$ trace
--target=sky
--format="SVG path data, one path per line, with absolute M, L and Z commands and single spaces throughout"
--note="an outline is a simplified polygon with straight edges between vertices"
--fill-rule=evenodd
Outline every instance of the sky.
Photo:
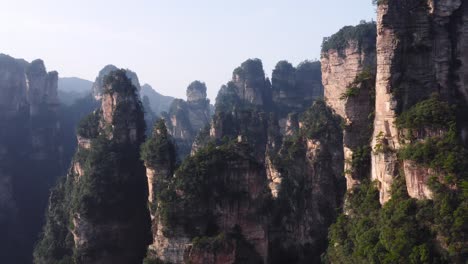
M 147 83 L 160 93 L 184 99 L 186 88 L 194 79 L 204 81 L 208 88 L 208 97 L 213 101 L 220 87 L 231 79 L 232 71 L 248 58 L 260 58 L 263 62 L 266 73 L 268 77 L 278 61 L 287 60 L 295 65 L 302 61 L 319 59 L 323 37 L 330 36 L 344 26 L 357 24 L 362 20 L 375 20 L 375 9 L 370 0 L 163 0 L 13 0 L 0 0 L 0 52 L 18 58 L 23 58 L 29 61 L 39 58 L 43 59 L 48 70 L 57 70 L 61 77 L 78 77 L 94 81 L 100 69 L 109 64 L 135 71 L 138 75 L 141 83 Z

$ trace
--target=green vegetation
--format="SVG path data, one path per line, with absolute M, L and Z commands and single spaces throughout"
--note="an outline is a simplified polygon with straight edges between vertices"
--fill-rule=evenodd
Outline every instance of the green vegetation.
M 175 147 L 167 131 L 164 119 L 159 119 L 161 120 L 157 121 L 154 127 L 152 137 L 145 142 L 141 147 L 141 157 L 150 168 L 157 168 L 162 165 L 168 167 L 170 172 L 175 169 L 175 159 L 176 155 L 175 151 Z
M 273 76 L 278 75 L 285 76 L 289 76 L 293 75 L 296 71 L 292 64 L 287 61 L 283 60 L 284 61 L 279 61 L 276 65 L 274 70 L 273 71 Z
M 346 91 L 340 96 L 340 100 L 346 100 L 352 97 L 359 95 L 361 88 L 362 85 L 367 85 L 371 87 L 375 87 L 375 76 L 370 69 L 365 69 L 359 73 L 352 82 L 348 85 Z M 375 93 L 374 89 L 369 89 L 371 99 L 374 99 L 375 95 L 374 93 Z
M 253 59 L 249 59 L 241 64 L 241 66 L 235 69 L 233 73 L 234 75 L 238 75 L 242 78 L 249 78 L 249 76 L 264 76 L 264 74 L 263 65 L 261 60 L 257 58 Z
M 228 113 L 235 110 L 236 109 L 241 105 L 240 100 L 237 95 L 236 90 L 237 89 L 234 83 L 230 82 L 226 85 L 222 86 L 220 91 L 217 96 L 215 105 L 216 113 L 222 113 L 220 112 Z
M 465 173 L 468 169 L 466 157 L 468 157 L 467 152 L 459 143 L 455 134 L 455 131 L 451 130 L 445 135 L 441 137 L 431 137 L 421 141 L 406 145 L 398 151 L 399 157 L 403 160 L 411 160 L 430 168 L 435 169 L 440 169 L 448 173 L 453 174 Z
M 200 130 L 197 135 L 194 141 L 193 146 L 197 146 L 197 148 L 202 148 L 208 144 L 212 140 L 210 136 L 210 134 L 211 124 L 206 124 L 205 127 Z
M 68 211 L 69 199 L 67 194 L 70 190 L 70 184 L 63 178 L 58 182 L 57 186 L 52 189 L 49 201 L 49 208 L 46 214 L 46 221 L 41 238 L 35 247 L 33 255 L 34 257 L 34 263 L 45 264 L 45 263 L 56 264 L 65 264 L 72 263 L 73 247 L 74 244 L 72 236 L 68 229 L 69 225 L 69 218 Z
M 159 174 L 153 181 L 153 195 L 156 199 L 150 204 L 150 210 L 154 215 L 158 209 L 158 202 L 162 200 L 164 196 L 167 199 L 171 199 L 174 197 L 174 193 L 170 190 L 168 190 L 173 173 L 176 167 L 176 151 L 174 143 L 168 133 L 164 120 L 161 119 L 155 124 L 152 135 L 141 147 L 141 158 L 149 168 L 153 169 Z M 166 208 L 165 204 L 161 205 L 161 210 L 170 210 L 170 208 Z
M 106 94 L 118 93 L 122 96 L 132 96 L 137 94 L 137 88 L 133 85 L 131 81 L 127 76 L 125 69 L 121 69 L 117 70 L 111 72 L 104 77 L 104 86 L 108 88 L 103 91 Z
M 325 259 L 331 263 L 457 263 L 467 257 L 466 243 L 465 239 L 468 207 L 466 194 L 463 196 L 439 184 L 433 201 L 418 201 L 407 196 L 404 180 L 401 176 L 395 180 L 392 192 L 392 199 L 380 208 L 377 189 L 369 182 L 363 183 L 348 196 L 348 215 L 341 215 L 335 224 L 331 226 L 329 234 L 329 246 Z M 440 249 L 440 244 L 444 245 L 444 249 Z
M 137 191 L 128 187 L 134 185 L 144 187 L 144 168 L 142 163 L 139 159 L 138 150 L 138 145 L 124 144 L 122 145 L 101 135 L 97 138 L 92 140 L 92 148 L 88 150 L 80 149 L 77 153 L 75 160 L 82 167 L 84 172 L 80 179 L 75 185 L 71 193 L 71 207 L 72 211 L 77 212 L 91 219 L 98 221 L 102 221 L 105 219 L 113 219 L 118 220 L 131 217 L 125 213 L 135 209 L 135 204 L 139 204 L 138 200 L 145 195 L 141 190 Z
M 374 154 L 382 154 L 389 153 L 393 152 L 393 149 L 389 146 L 388 141 L 385 137 L 385 135 L 383 131 L 381 131 L 377 134 L 376 139 L 376 143 L 373 150 Z
M 396 120 L 396 124 L 399 129 L 422 129 L 426 128 L 433 129 L 445 129 L 449 127 L 455 120 L 454 107 L 450 105 L 446 102 L 441 101 L 438 96 L 434 93 L 429 99 L 422 101 L 415 105 L 411 108 L 406 111 L 401 113 Z
M 307 60 L 302 62 L 296 67 L 296 78 L 300 80 L 306 79 L 321 80 L 322 73 L 321 70 L 321 65 L 320 61 L 311 61 Z
M 364 182 L 348 196 L 349 201 L 348 215 L 341 215 L 335 224 L 331 226 L 329 234 L 329 246 L 324 261 L 331 263 L 443 263 L 441 258 L 434 250 L 435 245 L 431 241 L 431 232 L 425 224 L 427 214 L 430 207 L 427 202 L 419 202 L 407 196 L 403 179 L 399 178 L 395 182 L 392 193 L 392 199 L 381 208 L 378 197 L 378 191 L 372 183 Z
M 227 235 L 223 232 L 213 237 L 196 237 L 192 239 L 192 244 L 195 249 L 204 249 L 204 250 L 208 249 L 216 251 L 223 247 L 229 241 Z
M 295 243 L 291 237 L 273 238 L 270 242 L 272 263 L 319 263 L 318 255 L 326 249 L 326 232 L 323 232 L 336 217 L 335 208 L 337 202 L 333 197 L 332 192 L 339 198 L 344 191 L 344 177 L 335 174 L 333 169 L 341 164 L 335 164 L 333 156 L 336 150 L 342 150 L 342 131 L 340 125 L 340 120 L 323 101 L 316 101 L 300 118 L 302 126 L 294 135 L 284 137 L 279 153 L 269 153 L 274 167 L 281 175 L 281 184 L 279 188 L 278 196 L 274 199 L 266 200 L 261 213 L 268 215 L 273 229 L 282 231 L 286 233 L 290 232 L 289 226 L 302 225 L 308 226 L 314 220 L 314 224 L 306 235 L 314 238 L 314 242 L 305 244 Z M 308 153 L 308 140 L 317 143 L 317 148 Z M 321 192 L 315 192 L 316 188 L 320 188 Z M 320 220 L 315 219 L 319 214 Z
M 146 186 L 146 179 L 143 165 L 139 157 L 139 144 L 144 138 L 145 124 L 142 104 L 137 98 L 136 89 L 126 75 L 125 71 L 119 70 L 106 75 L 105 84 L 110 89 L 105 90 L 110 93 L 116 92 L 121 96 L 126 96 L 135 100 L 125 100 L 117 104 L 113 114 L 112 127 L 104 128 L 113 130 L 98 134 L 100 115 L 94 113 L 84 119 L 77 130 L 92 138 L 90 150 L 78 148 L 74 161 L 79 163 L 84 173 L 76 183 L 71 193 L 70 205 L 72 210 L 96 221 L 102 221 L 106 219 L 114 219 L 118 220 L 130 217 L 127 213 L 135 210 L 135 204 L 140 204 L 139 200 L 145 195 L 141 190 L 137 191 L 128 186 Z M 107 137 L 110 131 L 113 135 L 111 140 Z M 130 135 L 132 130 L 136 130 L 134 136 Z
M 144 112 L 143 107 L 141 101 L 135 98 L 135 101 L 130 100 L 126 100 L 117 104 L 116 108 L 114 112 L 112 121 L 113 129 L 112 133 L 115 135 L 119 135 L 121 138 L 117 139 L 123 143 L 126 141 L 143 142 L 145 138 L 145 133 L 138 133 L 141 131 L 146 132 L 146 123 L 144 117 Z M 134 139 L 130 134 L 132 130 L 136 132 Z
M 347 162 L 351 167 L 351 171 L 345 172 L 348 173 L 353 173 L 354 175 L 361 176 L 361 177 L 369 174 L 370 169 L 371 151 L 371 147 L 369 146 L 362 146 L 356 148 L 353 153 L 351 160 L 347 160 L 344 162 Z
M 456 131 L 455 108 L 439 100 L 436 95 L 417 104 L 400 115 L 397 120 L 397 128 L 419 131 L 426 129 L 446 130 L 439 135 L 410 141 L 397 152 L 399 160 L 411 160 L 422 166 L 432 169 L 433 173 L 429 186 L 433 193 L 433 199 L 420 201 L 408 197 L 403 172 L 395 179 L 391 199 L 381 209 L 378 200 L 378 192 L 372 183 L 365 182 L 348 194 L 348 202 L 347 215 L 341 215 L 330 229 L 329 236 L 329 246 L 324 261 L 334 263 L 463 263 L 468 257 L 466 237 L 468 229 L 468 152 L 459 141 Z M 377 137 L 375 152 L 384 153 L 389 150 L 382 131 Z
M 348 87 L 345 92 L 341 94 L 340 99 L 341 100 L 346 100 L 351 97 L 357 96 L 359 94 L 360 90 L 360 88 L 356 87 Z
M 158 212 L 168 230 L 177 225 L 184 227 L 186 232 L 194 237 L 197 236 L 210 236 L 216 233 L 217 228 L 213 221 L 214 217 L 213 212 L 210 207 L 215 201 L 226 200 L 230 201 L 242 199 L 247 194 L 233 189 L 231 185 L 225 181 L 225 170 L 230 167 L 230 163 L 239 161 L 248 162 L 254 167 L 259 166 L 253 158 L 250 158 L 250 151 L 246 145 L 229 142 L 218 146 L 211 143 L 201 149 L 194 155 L 186 159 L 180 166 L 175 173 L 176 176 L 165 181 L 161 181 L 156 194 L 156 198 L 159 202 Z
M 99 124 L 100 114 L 97 112 L 95 112 L 90 114 L 81 120 L 77 128 L 77 134 L 82 137 L 90 139 L 92 138 L 96 138 L 98 136 L 99 132 Z
M 341 124 L 340 118 L 332 112 L 332 110 L 327 106 L 325 102 L 321 100 L 317 100 L 312 107 L 307 110 L 301 117 L 301 121 L 303 124 L 303 128 L 301 130 L 305 137 L 312 139 L 316 139 L 323 140 L 326 142 L 332 143 L 331 142 L 339 144 L 342 140 L 342 133 L 337 131 L 341 131 L 340 122 Z
M 363 49 L 367 51 L 375 50 L 376 36 L 377 36 L 376 29 L 376 23 L 372 21 L 373 22 L 368 22 L 362 21 L 359 25 L 355 26 L 347 26 L 342 28 L 339 32 L 335 34 L 330 37 L 324 38 L 322 45 L 322 53 L 326 53 L 330 50 L 337 50 L 340 56 L 344 56 L 344 50 L 349 46 L 349 41 L 357 41 L 358 47 L 359 49 Z
M 432 97 L 417 104 L 400 115 L 397 119 L 396 123 L 399 129 L 408 129 L 411 136 L 413 130 L 419 131 L 424 129 L 435 130 L 442 130 L 442 134 L 415 141 L 410 136 L 411 142 L 403 146 L 398 153 L 401 160 L 411 160 L 426 167 L 429 167 L 446 175 L 445 180 L 450 180 L 450 183 L 460 185 L 462 180 L 468 179 L 468 152 L 459 141 L 456 131 L 455 108 L 451 106 L 447 103 L 439 100 L 438 96 L 434 95 Z
M 127 95 L 127 99 L 117 103 L 114 114 L 112 126 L 101 128 L 100 124 L 102 115 L 100 110 L 83 119 L 78 128 L 79 135 L 92 139 L 90 149 L 79 147 L 73 159 L 73 167 L 51 195 L 50 205 L 43 234 L 36 248 L 34 257 L 37 263 L 82 263 L 84 258 L 93 258 L 95 254 L 101 254 L 92 248 L 78 249 L 74 248 L 73 236 L 71 232 L 74 228 L 72 219 L 78 214 L 91 225 L 113 223 L 131 223 L 136 224 L 131 236 L 135 238 L 135 233 L 141 237 L 141 245 L 130 245 L 137 250 L 145 249 L 148 237 L 149 225 L 149 218 L 146 204 L 147 198 L 145 169 L 139 155 L 139 145 L 143 141 L 145 128 L 142 106 L 137 97 L 135 88 L 130 82 L 123 71 L 117 71 L 110 74 L 106 79 L 111 92 L 119 92 L 119 96 Z M 98 250 L 114 250 L 111 245 L 105 247 Z M 122 236 L 130 235 L 123 230 Z M 76 171 L 79 167 L 80 175 Z

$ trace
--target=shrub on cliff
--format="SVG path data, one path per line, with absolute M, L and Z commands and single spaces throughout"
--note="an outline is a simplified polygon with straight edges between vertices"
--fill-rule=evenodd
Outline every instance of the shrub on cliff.
M 398 128 L 403 129 L 422 129 L 426 128 L 435 129 L 445 129 L 449 128 L 451 124 L 455 122 L 454 106 L 449 105 L 448 103 L 440 100 L 437 94 L 433 94 L 429 99 L 421 101 L 409 109 L 403 112 L 397 117 L 396 124 Z

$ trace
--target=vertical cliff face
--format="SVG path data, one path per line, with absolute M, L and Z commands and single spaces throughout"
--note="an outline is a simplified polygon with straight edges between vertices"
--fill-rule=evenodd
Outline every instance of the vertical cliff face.
M 466 1 L 418 1 L 377 1 L 377 64 L 374 131 L 372 136 L 371 181 L 365 181 L 348 193 L 347 210 L 330 229 L 328 249 L 326 259 L 332 263 L 364 263 L 384 260 L 391 262 L 462 263 L 467 259 L 466 224 L 466 213 L 468 206 L 463 188 L 467 180 L 468 156 L 464 135 L 466 128 L 466 99 L 462 92 L 466 89 L 462 81 L 466 70 L 461 41 L 465 36 L 466 23 Z
M 165 237 L 163 233 L 164 225 L 161 211 L 159 198 L 165 190 L 163 189 L 171 181 L 175 168 L 176 159 L 175 146 L 167 130 L 164 120 L 160 120 L 156 123 L 151 136 L 142 147 L 141 155 L 146 167 L 149 195 L 148 196 L 149 207 L 151 216 L 153 240 L 151 246 L 150 244 L 147 258 L 158 258 L 158 256 L 163 256 L 165 260 L 174 263 L 183 258 L 185 244 L 189 241 L 183 236 L 176 240 L 171 240 Z
M 335 220 L 336 214 L 335 208 L 340 208 L 345 190 L 345 183 L 342 174 L 344 164 L 343 160 L 342 135 L 339 119 L 323 101 L 317 101 L 300 117 L 300 128 L 292 134 L 284 138 L 279 152 L 275 154 L 270 154 L 272 167 L 268 166 L 269 171 L 274 170 L 273 175 L 282 180 L 276 183 L 277 188 L 273 194 L 269 217 L 270 225 L 270 263 L 320 263 L 320 256 L 326 247 L 327 228 Z
M 126 68 L 126 75 L 131 81 L 132 85 L 134 85 L 137 89 L 138 94 L 143 104 L 143 108 L 145 113 L 145 121 L 148 129 L 147 134 L 151 134 L 151 129 L 154 124 L 159 113 L 162 111 L 157 107 L 153 110 L 152 104 L 154 101 L 165 100 L 170 100 L 171 103 L 173 99 L 162 98 L 163 96 L 159 94 L 152 90 L 151 86 L 147 85 L 140 86 L 138 75 L 134 72 Z M 118 70 L 117 66 L 111 65 L 107 65 L 102 69 L 100 70 L 92 86 L 91 92 L 95 100 L 91 103 L 88 96 L 77 104 L 88 104 L 92 107 L 87 107 L 79 110 L 84 111 L 81 113 L 79 113 L 81 117 L 87 114 L 93 110 L 97 108 L 97 106 L 101 104 L 105 90 L 104 84 L 106 76 L 112 72 Z M 167 102 L 162 102 L 160 107 L 167 108 Z M 71 111 L 77 110 L 72 108 Z M 152 111 L 154 110 L 158 110 L 157 112 Z M 91 105 L 93 102 L 94 106 Z M 78 124 L 74 124 L 75 126 Z
M 233 83 L 235 92 L 242 102 L 243 101 L 249 104 L 260 106 L 269 104 L 271 100 L 271 86 L 267 79 L 265 79 L 265 75 L 262 62 L 258 59 L 250 59 L 242 63 L 240 67 L 236 68 L 233 73 L 232 82 Z
M 378 63 L 376 89 L 376 113 L 374 125 L 374 131 L 373 148 L 383 146 L 385 150 L 372 157 L 372 178 L 380 181 L 381 202 L 386 202 L 390 197 L 390 187 L 393 179 L 398 173 L 396 151 L 401 147 L 399 134 L 399 130 L 395 124 L 396 117 L 422 100 L 429 98 L 431 94 L 438 93 L 441 99 L 456 103 L 461 107 L 467 103 L 464 95 L 466 88 L 461 80 L 465 79 L 465 68 L 463 64 L 465 57 L 460 40 L 464 38 L 466 34 L 462 33 L 467 26 L 463 19 L 466 15 L 466 5 L 459 1 L 429 1 L 425 3 L 418 1 L 391 1 L 378 6 L 378 18 L 377 57 Z M 420 182 L 407 190 L 412 194 L 417 193 L 417 189 L 427 189 L 427 180 L 420 180 L 426 177 L 422 176 L 418 180 L 407 178 L 408 182 Z M 421 170 L 413 171 L 414 166 L 404 166 L 405 176 L 420 175 Z M 461 125 L 463 134 L 465 125 Z
M 181 160 L 191 153 L 192 145 L 199 132 L 209 124 L 211 117 L 210 102 L 207 98 L 206 89 L 207 89 L 205 84 L 199 81 L 194 81 L 187 87 L 187 101 L 180 99 L 175 99 L 172 103 L 168 113 L 163 113 L 170 134 L 175 140 L 178 150 L 179 159 Z
M 173 263 L 233 263 L 242 259 L 255 263 L 266 259 L 268 255 L 267 230 L 266 224 L 259 211 L 262 202 L 265 198 L 262 187 L 265 179 L 260 165 L 249 158 L 245 146 L 232 144 L 218 147 L 210 146 L 201 149 L 194 155 L 186 159 L 173 176 L 167 177 L 166 171 L 168 162 L 158 165 L 148 177 L 153 179 L 153 192 L 151 205 L 153 218 L 153 243 L 149 248 L 147 259 L 152 260 L 160 260 Z M 145 144 L 150 151 L 143 157 L 150 166 L 166 159 L 170 148 L 171 143 L 165 140 L 164 133 L 156 135 Z M 249 252 L 246 256 L 241 252 Z
M 224 138 L 235 139 L 240 142 L 248 143 L 255 151 L 254 155 L 259 162 L 264 162 L 265 154 L 268 138 L 268 125 L 269 113 L 272 108 L 272 92 L 270 82 L 265 76 L 261 60 L 257 59 L 250 59 L 240 64 L 242 65 L 234 70 L 232 80 L 225 85 L 222 86 L 216 99 L 215 110 L 210 130 L 210 137 L 219 141 Z
M 136 263 L 142 261 L 149 239 L 149 217 L 147 209 L 147 186 L 144 166 L 139 157 L 139 145 L 144 140 L 145 126 L 142 107 L 136 88 L 127 77 L 124 70 L 110 72 L 104 79 L 101 108 L 83 120 L 78 129 L 79 145 L 69 173 L 63 183 L 59 185 L 51 197 L 44 234 L 35 251 L 35 263 L 51 263 L 55 261 L 72 261 L 76 263 Z
M 31 63 L 0 54 L 0 124 L 0 187 L 1 191 L 0 200 L 0 233 L 5 234 L 0 240 L 0 244 L 5 254 L 2 258 L 5 262 L 26 263 L 30 262 L 30 253 L 40 228 L 47 199 L 49 189 L 61 172 L 62 168 L 62 149 L 60 139 L 61 130 L 58 115 L 57 82 L 58 76 L 57 72 L 47 72 L 42 60 L 36 60 Z
M 376 23 L 363 23 L 354 27 L 349 26 L 342 29 L 337 33 L 324 41 L 322 53 L 322 73 L 325 90 L 325 96 L 327 103 L 336 113 L 342 117 L 344 125 L 344 135 L 345 173 L 348 191 L 369 175 L 370 161 L 370 143 L 372 132 L 372 124 L 373 120 L 376 60 L 376 53 L 375 49 L 376 41 Z

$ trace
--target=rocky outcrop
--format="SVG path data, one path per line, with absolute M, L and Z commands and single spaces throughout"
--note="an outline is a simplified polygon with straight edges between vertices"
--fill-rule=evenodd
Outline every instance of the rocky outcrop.
M 187 158 L 171 177 L 161 177 L 158 168 L 147 173 L 154 190 L 161 188 L 150 197 L 157 202 L 153 220 L 153 244 L 149 247 L 148 259 L 176 263 L 285 263 L 318 262 L 325 247 L 327 229 L 336 216 L 335 209 L 341 206 L 345 180 L 341 176 L 343 169 L 342 134 L 338 119 L 323 102 L 316 102 L 299 123 L 299 114 L 295 112 L 304 108 L 306 104 L 291 94 L 286 86 L 277 86 L 286 96 L 273 103 L 269 81 L 265 78 L 260 60 L 249 60 L 234 72 L 232 80 L 220 90 L 216 103 L 216 110 L 209 131 L 204 129 L 198 138 L 191 156 Z M 187 95 L 193 95 L 189 102 L 204 97 L 204 93 L 189 91 Z M 144 145 L 158 142 L 162 135 L 155 135 Z M 290 105 L 293 113 L 281 112 L 289 102 L 297 102 Z M 283 116 L 283 129 L 277 116 Z M 155 150 L 148 153 L 163 153 Z M 315 100 L 310 97 L 302 100 Z M 167 179 L 158 181 L 153 179 Z
M 300 63 L 296 68 L 286 61 L 280 61 L 273 70 L 271 83 L 272 91 L 272 100 L 275 105 L 276 110 L 284 115 L 290 112 L 295 112 L 300 113 L 305 111 L 315 100 L 323 98 L 323 87 L 321 81 L 321 71 L 320 62 L 316 61 L 313 62 L 307 61 Z
M 274 109 L 272 101 L 272 93 L 270 81 L 265 76 L 261 60 L 257 59 L 249 59 L 234 70 L 232 80 L 222 86 L 216 98 L 215 111 L 210 129 L 210 137 L 215 140 L 219 141 L 225 138 L 236 139 L 237 141 L 247 143 L 254 148 L 254 155 L 260 163 L 264 163 L 266 149 L 268 142 L 268 130 L 270 114 Z
M 242 260 L 249 263 L 299 263 L 303 261 L 318 261 L 325 247 L 327 227 L 333 222 L 336 208 L 340 206 L 344 188 L 342 174 L 343 167 L 342 135 L 338 120 L 323 102 L 313 106 L 299 124 L 299 112 L 316 98 L 308 97 L 302 102 L 289 91 L 287 87 L 278 83 L 278 87 L 286 97 L 279 97 L 277 102 L 273 101 L 269 81 L 265 78 L 260 60 L 249 60 L 234 72 L 232 80 L 220 90 L 216 103 L 216 110 L 209 132 L 204 130 L 203 135 L 197 139 L 196 150 L 182 164 L 170 179 L 177 184 L 163 184 L 178 198 L 166 199 L 164 192 L 160 193 L 158 206 L 159 215 L 153 219 L 153 242 L 147 258 L 176 263 L 237 263 Z M 279 115 L 284 115 L 284 127 L 280 128 Z M 278 109 L 287 109 L 284 114 Z M 290 109 L 287 104 L 294 101 Z M 174 208 L 171 213 L 167 208 Z
M 43 60 L 36 60 L 30 63 L 23 60 L 0 54 L 0 187 L 1 191 L 0 200 L 0 232 L 4 234 L 0 240 L 3 255 L 2 260 L 8 263 L 27 263 L 31 261 L 30 257 L 34 243 L 39 232 L 50 188 L 63 169 L 62 148 L 60 138 L 62 130 L 58 115 L 57 81 L 58 77 L 57 72 L 47 72 Z
M 104 81 L 105 77 L 111 73 L 113 71 L 119 70 L 119 68 L 113 65 L 109 64 L 110 65 L 106 65 L 103 69 L 101 69 L 92 87 L 92 92 L 96 100 L 100 100 L 104 91 Z M 140 91 L 141 89 L 140 83 L 138 77 L 136 73 L 128 69 L 126 71 L 126 76 L 130 79 L 132 83 L 137 89 L 137 91 Z
M 459 80 L 466 79 L 462 64 L 466 57 L 462 48 L 461 39 L 465 38 L 466 24 L 463 19 L 466 15 L 466 4 L 461 1 L 430 1 L 424 2 L 416 1 L 389 1 L 378 6 L 377 69 L 376 96 L 376 113 L 374 125 L 373 148 L 384 143 L 386 151 L 372 156 L 372 178 L 379 181 L 380 199 L 383 204 L 390 198 L 390 187 L 394 178 L 398 173 L 398 166 L 395 151 L 400 148 L 399 132 L 395 125 L 396 116 L 407 110 L 418 102 L 428 98 L 431 94 L 436 93 L 444 100 L 466 104 L 466 99 L 463 95 L 467 87 Z M 409 174 L 421 174 L 420 170 L 412 172 L 408 171 Z M 415 189 L 424 189 L 428 186 L 420 186 Z
M 168 113 L 163 113 L 169 133 L 174 139 L 178 148 L 178 155 L 180 160 L 181 160 L 190 154 L 194 140 L 198 134 L 203 129 L 209 124 L 211 117 L 210 102 L 207 98 L 206 89 L 207 89 L 205 84 L 199 81 L 194 81 L 187 87 L 187 101 L 180 99 L 175 99 L 172 103 Z
M 56 261 L 79 263 L 137 263 L 142 261 L 149 241 L 149 216 L 147 208 L 147 184 L 144 167 L 139 155 L 139 147 L 144 139 L 145 128 L 143 111 L 136 88 L 131 82 L 124 70 L 111 71 L 103 80 L 101 107 L 81 122 L 77 131 L 80 143 L 69 173 L 63 183 L 59 184 L 55 192 L 61 198 L 59 202 L 53 202 L 52 195 L 42 239 L 38 244 L 34 254 L 36 263 L 52 263 Z
M 174 177 L 165 175 L 156 177 L 156 190 L 157 203 L 152 205 L 154 209 L 153 228 L 153 243 L 150 247 L 147 258 L 174 263 L 189 263 L 203 261 L 211 263 L 224 263 L 227 257 L 235 259 L 238 254 L 234 249 L 241 245 L 251 252 L 253 256 L 246 261 L 259 260 L 267 261 L 268 253 L 267 225 L 262 217 L 258 217 L 259 209 L 264 199 L 263 189 L 265 178 L 264 171 L 260 165 L 248 158 L 247 154 L 244 149 L 240 146 L 224 146 L 216 149 L 210 148 L 202 149 L 192 156 L 187 158 L 181 166 L 175 173 Z M 217 236 L 234 232 L 238 235 L 228 242 L 220 242 L 228 248 L 204 246 L 199 245 L 215 240 Z M 156 135 L 144 145 L 163 146 L 165 141 L 160 135 Z M 168 152 L 158 151 L 161 156 L 148 155 L 146 162 L 150 164 L 154 161 L 162 161 L 161 157 L 167 157 Z M 224 257 L 216 256 L 222 252 Z M 238 257 L 248 258 L 247 255 Z
M 345 174 L 348 190 L 352 190 L 361 180 L 368 177 L 370 165 L 370 143 L 372 132 L 372 124 L 373 120 L 376 60 L 375 42 L 376 34 L 376 26 L 374 22 L 360 24 L 355 27 L 347 26 L 326 40 L 323 45 L 321 64 L 322 68 L 323 84 L 325 88 L 325 98 L 329 106 L 333 108 L 336 113 L 341 116 L 345 125 L 343 137 L 345 160 Z
M 307 111 L 302 116 L 300 129 L 291 137 L 286 137 L 278 154 L 273 156 L 272 165 L 280 174 L 281 180 L 279 184 L 279 191 L 274 199 L 270 217 L 270 230 L 269 234 L 270 254 L 270 263 L 297 263 L 293 260 L 313 263 L 320 262 L 320 254 L 325 248 L 326 235 L 328 227 L 335 219 L 336 213 L 333 208 L 340 208 L 345 190 L 344 178 L 342 177 L 343 161 L 342 135 L 338 117 L 336 117 L 323 101 L 318 101 Z M 272 171 L 269 167 L 267 162 L 267 170 Z
M 40 108 L 44 105 L 52 110 L 56 110 L 58 103 L 57 92 L 58 72 L 46 72 L 43 60 L 36 60 L 30 63 L 23 60 L 15 59 L 7 55 L 0 54 L 0 58 L 2 74 L 1 77 L 2 87 L 2 92 L 0 96 L 0 105 L 3 115 L 15 114 L 24 107 L 28 107 L 30 116 L 35 116 L 41 113 Z
M 232 82 L 234 86 L 234 90 L 240 100 L 249 104 L 259 106 L 263 106 L 268 105 L 271 101 L 271 85 L 267 79 L 266 79 L 261 60 L 257 59 L 249 59 L 241 64 L 241 66 L 235 69 L 233 73 Z
M 403 162 L 403 168 L 405 175 L 405 180 L 408 193 L 409 196 L 420 200 L 427 199 L 433 199 L 433 193 L 428 185 L 430 178 L 435 174 L 433 170 L 426 168 L 415 163 L 415 162 L 407 160 Z

